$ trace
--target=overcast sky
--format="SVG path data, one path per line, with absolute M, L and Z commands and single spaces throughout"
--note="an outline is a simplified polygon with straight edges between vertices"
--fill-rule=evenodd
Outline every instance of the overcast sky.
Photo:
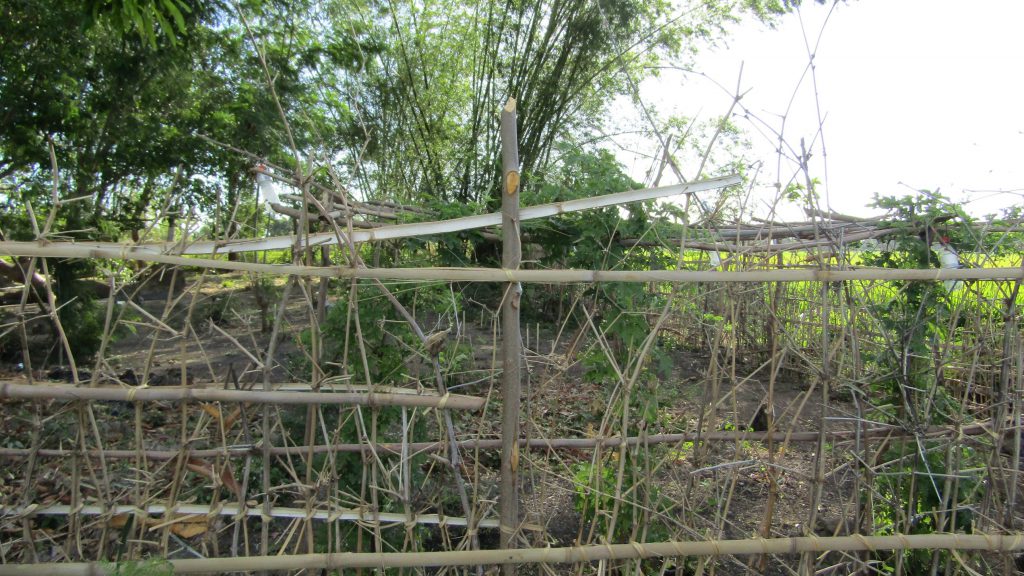
M 967 210 L 980 216 L 1024 201 L 1024 73 L 1024 0 L 979 0 L 969 3 L 951 0 L 851 0 L 831 8 L 807 1 L 799 14 L 785 17 L 774 30 L 750 21 L 733 32 L 725 47 L 699 55 L 695 68 L 727 87 L 734 87 L 743 62 L 743 106 L 762 121 L 779 130 L 788 107 L 785 140 L 798 149 L 801 137 L 812 146 L 814 175 L 825 183 L 830 207 L 843 213 L 868 214 L 872 194 L 903 195 L 915 189 L 936 190 L 966 204 Z M 696 75 L 670 71 L 641 88 L 645 100 L 656 106 L 661 117 L 674 113 L 705 118 L 725 113 L 732 97 L 708 80 Z M 761 179 L 766 185 L 755 204 L 764 207 L 771 183 L 779 179 L 773 143 L 740 118 L 755 144 L 754 157 L 765 161 Z M 804 75 L 809 58 L 805 35 L 816 55 L 817 103 L 812 78 Z M 626 160 L 635 177 L 642 179 L 650 160 Z M 783 164 L 781 181 L 792 178 L 793 165 Z M 816 137 L 819 113 L 824 119 L 823 135 Z

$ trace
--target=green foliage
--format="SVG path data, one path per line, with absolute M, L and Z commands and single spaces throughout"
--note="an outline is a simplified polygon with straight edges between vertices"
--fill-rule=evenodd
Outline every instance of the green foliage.
M 111 576 L 168 576 L 174 573 L 173 565 L 168 560 L 160 558 L 149 558 L 141 560 L 136 560 L 112 562 L 101 562 L 102 570 L 107 574 Z
M 646 541 L 658 542 L 668 540 L 668 529 L 662 523 L 652 520 L 644 508 L 651 510 L 664 510 L 670 504 L 659 488 L 642 475 L 642 457 L 627 451 L 622 488 L 622 493 L 630 495 L 619 502 L 617 519 L 609 543 L 631 542 L 638 527 L 646 527 Z M 597 465 L 586 461 L 573 466 L 574 507 L 581 515 L 586 531 L 593 527 L 594 533 L 603 541 L 607 535 L 615 500 L 616 479 L 619 467 L 618 452 L 611 452 Z M 645 498 L 649 504 L 642 504 Z
M 60 260 L 53 262 L 51 270 L 55 283 L 55 294 L 59 306 L 58 315 L 72 353 L 77 362 L 89 360 L 98 349 L 102 338 L 105 320 L 103 307 L 98 304 L 93 287 L 84 279 L 91 275 L 93 268 L 91 262 L 78 260 Z
M 296 20 L 310 16 L 311 3 L 247 2 L 243 8 L 251 26 L 245 30 L 234 9 L 221 13 L 221 3 L 189 0 L 92 0 L 84 5 L 66 0 L 5 3 L 0 23 L 0 112 L 5 124 L 0 136 L 0 178 L 21 194 L 17 201 L 32 201 L 38 215 L 45 213 L 54 179 L 59 181 L 59 197 L 78 201 L 59 212 L 55 230 L 92 229 L 100 239 L 120 240 L 125 232 L 137 233 L 167 206 L 170 224 L 190 213 L 211 220 L 216 233 L 236 233 L 254 211 L 254 202 L 243 202 L 239 214 L 231 210 L 236 201 L 253 198 L 252 161 L 197 136 L 205 134 L 286 166 L 295 162 L 281 129 L 280 107 L 289 118 L 295 144 L 312 153 L 323 145 L 336 152 L 342 147 L 337 135 L 349 127 L 347 107 L 336 96 L 328 97 L 312 79 L 321 66 L 342 73 L 352 67 L 351 52 L 370 50 L 349 26 L 328 40 L 301 31 Z M 278 101 L 271 92 L 260 55 L 266 59 Z M 58 174 L 51 174 L 48 142 L 53 144 Z M 157 36 L 156 30 L 165 28 L 162 18 L 175 32 Z M 87 14 L 85 26 L 70 26 L 66 23 L 80 21 Z
M 363 109 L 368 113 L 369 130 L 381 137 L 370 143 L 363 158 L 373 164 L 373 188 L 402 190 L 406 198 L 423 200 L 433 198 L 456 202 L 491 201 L 494 208 L 500 190 L 496 112 L 509 96 L 519 102 L 519 156 L 527 189 L 546 172 L 558 155 L 558 143 L 583 141 L 605 122 L 608 106 L 615 96 L 632 92 L 625 73 L 637 81 L 652 74 L 662 59 L 680 58 L 721 36 L 745 9 L 766 15 L 776 11 L 755 0 L 742 7 L 722 2 L 705 2 L 680 12 L 671 2 L 574 0 L 555 3 L 539 0 L 505 3 L 483 2 L 472 7 L 450 0 L 435 0 L 400 6 L 388 4 L 388 28 L 380 32 L 389 39 L 378 62 L 367 62 Z
M 982 459 L 970 447 L 960 447 L 954 455 L 961 464 L 960 470 L 947 468 L 945 446 L 934 442 L 925 442 L 921 448 L 925 454 L 922 459 L 917 446 L 901 444 L 890 448 L 883 457 L 887 460 L 896 460 L 904 463 L 892 469 L 892 475 L 885 477 L 878 482 L 883 503 L 877 506 L 876 525 L 881 534 L 898 533 L 900 519 L 910 510 L 910 533 L 921 534 L 944 531 L 971 533 L 973 529 L 974 515 L 969 503 L 980 498 L 981 480 L 977 473 L 965 473 L 962 469 L 965 463 L 967 468 L 982 464 Z M 951 474 L 960 474 L 954 490 L 947 490 L 946 477 Z M 911 495 L 909 482 L 903 480 L 912 475 L 918 475 L 918 489 Z M 950 516 L 956 511 L 955 522 L 947 519 L 946 524 L 939 521 L 943 510 Z
M 932 442 L 927 442 L 920 446 L 900 442 L 882 457 L 886 460 L 894 460 L 900 464 L 888 469 L 886 475 L 879 477 L 875 483 L 881 498 L 874 508 L 876 529 L 879 534 L 924 534 L 953 532 L 969 534 L 973 532 L 975 517 L 973 504 L 981 500 L 984 483 L 979 473 L 966 471 L 984 469 L 984 459 L 971 448 L 961 447 L 952 454 L 960 464 L 954 469 L 948 468 L 945 446 Z M 904 573 L 913 575 L 928 574 L 934 562 L 932 551 L 927 549 L 903 551 Z M 949 559 L 949 551 L 942 551 L 939 556 L 940 566 Z M 956 481 L 950 482 L 950 475 L 956 476 Z
M 45 0 L 6 2 L 0 21 L 0 106 L 0 178 L 40 211 L 48 204 L 50 183 L 58 179 L 60 199 L 76 198 L 82 229 L 95 229 L 97 238 L 117 240 L 145 229 L 166 205 L 168 228 L 193 212 L 216 236 L 260 233 L 251 169 L 254 161 L 199 136 L 209 136 L 285 167 L 294 167 L 296 154 L 329 159 L 365 197 L 429 202 L 439 213 L 477 211 L 497 199 L 499 170 L 495 112 L 508 95 L 520 100 L 520 156 L 527 189 L 542 181 L 563 155 L 558 143 L 583 141 L 603 123 L 609 96 L 629 92 L 622 69 L 640 81 L 660 59 L 675 57 L 717 37 L 745 10 L 764 16 L 785 10 L 771 2 L 752 0 L 740 6 L 712 1 L 678 15 L 670 2 L 549 2 L 483 3 L 471 8 L 450 0 L 403 4 L 250 0 L 235 7 L 209 0 Z M 441 238 L 434 254 L 447 264 L 490 259 L 481 237 L 472 233 Z M 47 142 L 53 142 L 58 174 L 51 174 Z M 62 210 L 55 229 L 72 229 Z M 612 184 L 617 177 L 594 174 L 592 180 Z M 322 171 L 313 178 L 330 184 Z
M 612 207 L 569 214 L 526 225 L 525 229 L 531 241 L 539 245 L 543 251 L 540 264 L 546 267 L 630 270 L 664 269 L 674 264 L 674 259 L 667 251 L 626 246 L 620 239 L 644 237 L 659 219 L 654 217 L 648 205 L 633 203 L 623 209 Z M 582 295 L 583 306 L 593 310 L 593 319 L 597 328 L 608 337 L 616 364 L 624 369 L 650 331 L 648 314 L 657 312 L 664 303 L 664 295 L 638 283 L 607 283 L 586 288 Z M 640 184 L 628 177 L 613 156 L 605 150 L 591 151 L 563 144 L 559 149 L 558 167 L 537 181 L 529 192 L 524 192 L 524 204 L 556 202 L 640 188 Z M 617 375 L 603 348 L 594 345 L 583 357 L 587 378 L 596 381 L 614 381 Z M 664 364 L 664 352 L 656 347 L 652 353 L 655 364 Z M 559 292 L 554 295 L 564 299 L 563 306 L 567 310 L 573 294 Z M 540 303 L 539 309 L 553 309 L 551 303 Z M 579 311 L 578 322 L 585 323 L 587 319 Z
M 484 254 L 475 247 L 482 246 L 491 246 L 479 230 L 472 230 L 454 234 L 443 234 L 436 236 L 405 239 L 402 243 L 402 265 L 409 266 L 419 265 L 429 266 L 435 263 L 444 266 L 467 266 L 477 264 L 496 264 L 498 257 L 497 250 L 490 254 Z M 480 203 L 447 202 L 440 199 L 429 199 L 421 205 L 430 213 L 404 217 L 402 222 L 428 221 L 461 218 L 486 212 L 486 206 Z M 394 266 L 398 262 L 388 262 Z
M 429 361 L 419 339 L 408 326 L 391 301 L 382 294 L 378 287 L 370 284 L 360 284 L 353 296 L 347 288 L 341 291 L 329 309 L 325 320 L 322 324 L 322 365 L 332 367 L 336 374 L 352 375 L 354 382 L 363 383 L 368 375 L 374 385 L 399 386 L 407 384 L 409 378 L 424 378 L 433 385 L 433 373 L 428 374 Z M 412 290 L 395 292 L 395 296 L 409 312 L 420 318 L 443 317 L 461 314 L 461 297 L 451 291 L 447 284 L 433 284 Z M 440 351 L 441 366 L 456 370 L 472 356 L 464 349 L 448 346 Z M 309 347 L 311 334 L 307 329 L 301 336 L 303 345 Z M 361 335 L 365 361 L 356 340 L 357 334 Z M 413 361 L 417 354 L 424 354 L 422 361 Z M 425 330 L 431 332 L 431 327 L 426 325 Z
M 329 370 L 331 375 L 349 375 L 353 384 L 365 384 L 367 376 L 373 384 L 384 386 L 406 386 L 410 378 L 424 378 L 426 386 L 433 386 L 433 373 L 415 373 L 416 361 L 409 361 L 423 347 L 390 302 L 375 285 L 358 286 L 354 299 L 347 289 L 339 293 L 322 324 L 322 349 L 321 366 Z M 401 433 L 402 407 L 371 408 L 345 408 L 338 410 L 323 410 L 323 425 L 340 442 L 365 441 L 373 428 L 383 436 L 396 437 Z M 361 454 L 341 453 L 330 455 L 316 455 L 311 465 L 316 471 L 331 466 L 331 478 L 347 491 L 364 484 L 366 465 Z M 453 303 L 452 296 L 446 285 L 436 285 L 396 294 L 399 300 L 418 316 L 448 313 Z M 302 437 L 306 424 L 306 408 L 282 410 L 282 422 L 288 434 L 294 438 Z M 382 490 L 377 503 L 381 512 L 401 512 L 405 505 L 397 494 Z M 441 366 L 454 367 L 467 358 L 466 350 L 448 346 L 440 352 Z M 422 486 L 426 454 L 413 456 L 411 465 L 413 485 Z M 402 530 L 383 531 L 384 544 L 401 548 L 405 534 Z M 425 437 L 427 419 L 419 416 L 408 431 L 412 440 Z M 354 550 L 359 526 L 343 527 L 342 537 L 350 549 Z M 300 343 L 309 351 L 311 335 L 308 329 L 300 335 Z M 415 538 L 424 538 L 425 530 L 417 529 L 412 533 Z M 453 509 L 441 511 L 450 514 L 462 513 Z M 362 337 L 362 351 L 356 341 Z M 359 323 L 358 332 L 355 326 L 357 314 Z M 308 364 L 303 367 L 308 378 Z
M 937 367 L 931 362 L 941 354 L 940 344 L 957 337 L 959 327 L 951 324 L 953 314 L 946 288 L 941 283 L 893 281 L 891 296 L 872 302 L 869 307 L 881 330 L 886 343 L 872 359 L 878 369 L 878 376 L 871 387 L 880 394 L 880 416 L 890 419 L 904 417 L 920 425 L 945 422 L 959 410 L 956 401 L 936 388 Z M 941 226 L 951 245 L 965 244 L 948 224 L 954 217 L 966 221 L 967 217 L 940 196 L 930 194 L 922 197 L 876 199 L 877 206 L 895 211 L 898 217 L 891 226 L 898 227 L 897 232 L 889 237 L 889 248 L 863 253 L 863 260 L 866 265 L 890 268 L 925 268 L 938 266 L 938 259 L 932 251 L 930 240 L 939 241 L 937 226 Z
M 366 361 L 372 383 L 385 384 L 401 381 L 405 373 L 404 361 L 407 355 L 407 347 L 415 348 L 415 336 L 400 323 L 391 303 L 372 286 L 361 286 L 357 291 L 359 326 L 366 351 Z M 354 375 L 362 381 L 365 373 L 356 341 L 355 318 L 350 307 L 349 292 L 344 292 L 330 310 L 323 326 L 324 358 L 329 365 L 339 365 L 345 360 L 343 372 Z
M 153 48 L 157 48 L 158 30 L 173 45 L 177 43 L 176 35 L 186 33 L 186 24 L 185 17 L 193 11 L 189 4 L 183 0 L 88 0 L 84 6 L 87 23 L 95 23 L 102 19 L 108 20 L 113 28 L 123 34 L 133 31 Z
M 882 298 L 875 298 L 869 306 L 885 344 L 869 357 L 875 373 L 870 385 L 874 419 L 919 429 L 963 419 L 964 412 L 958 399 L 945 390 L 939 379 L 945 343 L 959 339 L 962 326 L 954 321 L 953 299 L 940 282 L 891 282 L 891 291 Z M 881 460 L 894 463 L 875 477 L 875 487 L 883 502 L 873 508 L 875 524 L 882 533 L 971 532 L 973 525 L 972 505 L 980 499 L 981 479 L 972 470 L 983 469 L 983 460 L 969 447 L 953 447 L 950 455 L 937 443 L 897 440 Z M 972 240 L 968 217 L 960 209 L 938 194 L 926 191 L 922 195 L 905 198 L 878 198 L 875 204 L 896 214 L 891 226 L 897 229 L 884 249 L 863 254 L 865 265 L 893 268 L 925 268 L 938 266 L 938 258 L 932 251 L 932 243 L 943 241 L 961 249 L 969 247 Z M 901 552 L 906 574 L 926 574 L 934 561 L 931 550 Z

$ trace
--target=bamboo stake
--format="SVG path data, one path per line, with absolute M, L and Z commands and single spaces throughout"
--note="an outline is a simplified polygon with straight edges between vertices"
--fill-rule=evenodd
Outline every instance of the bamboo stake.
M 362 393 L 338 392 L 298 392 L 263 390 L 240 390 L 146 387 L 117 388 L 109 387 L 84 388 L 71 385 L 38 384 L 29 385 L 7 382 L 0 384 L 0 398 L 83 400 L 122 401 L 203 401 L 240 402 L 262 404 L 338 404 L 368 406 L 409 406 L 477 410 L 483 406 L 484 399 L 461 395 L 447 394 L 443 396 L 434 395 L 398 394 L 370 392 Z
M 518 504 L 518 477 L 520 420 L 522 344 L 520 328 L 520 301 L 523 285 L 509 278 L 502 304 L 502 345 L 503 365 L 502 388 L 502 441 L 499 494 L 499 514 L 501 522 L 501 547 L 507 549 L 519 547 L 516 536 L 519 523 Z M 518 270 L 521 260 L 521 248 L 519 234 L 520 213 L 519 206 L 520 175 L 519 170 L 516 99 L 509 97 L 501 113 L 502 181 L 502 206 L 501 219 L 503 239 L 502 267 L 508 270 Z M 505 576 L 515 575 L 515 567 L 507 563 L 501 570 Z
M 479 564 L 572 563 L 641 558 L 767 554 L 794 554 L 806 552 L 853 551 L 884 551 L 940 548 L 950 550 L 972 550 L 1012 552 L 1024 549 L 1024 533 L 982 535 L 946 534 L 821 537 L 794 537 L 790 538 L 688 541 L 594 545 L 573 547 L 441 552 L 385 553 L 342 553 L 266 556 L 231 558 L 170 560 L 175 574 L 269 570 L 293 571 L 300 570 L 337 570 L 357 568 L 382 568 L 475 565 Z M 85 575 L 106 574 L 101 563 L 44 563 L 26 565 L 8 564 L 0 566 L 0 576 Z

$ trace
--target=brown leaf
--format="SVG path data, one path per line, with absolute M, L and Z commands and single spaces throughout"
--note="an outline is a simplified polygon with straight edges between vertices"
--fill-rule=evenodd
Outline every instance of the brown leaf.
M 240 407 L 236 407 L 224 420 L 223 425 L 224 430 L 228 430 L 232 428 L 239 418 L 241 414 L 241 410 Z
M 221 469 L 220 474 L 216 474 L 214 466 L 205 460 L 193 457 L 188 460 L 186 464 L 188 469 L 207 478 L 212 481 L 216 482 L 219 478 L 220 483 L 225 487 L 232 491 L 236 496 L 240 496 L 241 492 L 241 487 L 234 477 L 230 463 L 225 463 Z
M 196 521 L 188 521 L 176 523 L 171 526 L 171 532 L 180 537 L 185 538 L 190 538 L 205 533 L 208 528 L 208 524 L 204 518 L 200 518 Z
M 214 405 L 210 403 L 201 403 L 201 409 L 213 418 L 217 420 L 221 420 L 222 416 L 221 411 Z
M 215 480 L 215 475 L 213 466 L 204 460 L 190 456 L 185 466 L 190 470 L 211 480 Z
M 127 523 L 129 519 L 129 513 L 123 513 L 121 514 L 117 514 L 111 517 L 108 523 L 109 528 L 118 529 L 123 528 Z
M 220 477 L 223 485 L 233 492 L 237 497 L 241 498 L 242 487 L 239 484 L 234 478 L 232 468 L 229 463 L 226 463 L 222 469 Z

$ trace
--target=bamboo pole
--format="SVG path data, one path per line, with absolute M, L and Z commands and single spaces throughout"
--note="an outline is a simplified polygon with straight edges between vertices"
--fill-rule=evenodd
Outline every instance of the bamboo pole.
M 742 179 L 737 175 L 728 175 L 711 179 L 669 186 L 628 191 L 535 206 L 523 209 L 520 214 L 520 221 L 538 219 L 585 210 L 728 187 L 740 183 Z M 356 243 L 414 237 L 456 232 L 493 226 L 502 223 L 502 213 L 491 213 L 447 220 L 394 225 L 350 232 L 350 240 Z M 151 243 L 130 246 L 135 254 L 161 254 L 168 253 L 192 255 L 270 250 L 292 248 L 295 242 L 294 236 L 280 236 L 271 238 L 225 241 L 202 241 L 183 246 L 175 243 Z M 339 236 L 332 231 L 308 235 L 298 248 L 339 244 Z M 122 246 L 115 243 L 97 243 L 81 243 L 85 247 L 102 250 L 120 250 Z
M 177 504 L 169 506 L 165 504 L 151 504 L 142 508 L 129 504 L 102 506 L 92 504 L 75 506 L 64 504 L 41 505 L 35 504 L 14 506 L 0 506 L 0 518 L 7 517 L 25 519 L 37 516 L 69 516 L 74 515 L 111 517 L 121 515 L 165 516 L 173 519 L 168 522 L 163 522 L 161 528 L 180 522 L 197 522 L 202 517 L 209 518 L 220 516 L 239 518 L 240 516 L 257 517 L 267 516 L 275 519 L 310 520 L 336 522 L 357 522 L 401 526 L 411 523 L 419 525 L 450 526 L 466 527 L 469 523 L 465 517 L 452 517 L 430 513 L 409 516 L 402 512 L 376 512 L 362 509 L 340 508 L 334 509 L 296 508 L 284 506 L 271 506 L 269 511 L 253 507 L 239 508 L 239 504 Z M 474 525 L 480 528 L 499 528 L 499 519 L 474 519 Z
M 143 509 L 132 505 L 118 505 L 110 506 L 84 505 L 76 507 L 67 505 L 32 505 L 0 508 L 0 517 L 29 517 L 38 515 L 53 516 L 67 516 L 73 514 L 96 516 L 127 514 L 156 516 L 163 515 L 175 516 L 174 521 L 196 521 L 198 517 L 229 516 L 236 517 L 240 515 L 258 517 L 267 514 L 273 518 L 301 519 L 331 521 L 348 521 L 402 525 L 411 520 L 415 524 L 430 525 L 467 526 L 467 519 L 463 517 L 452 517 L 436 514 L 420 514 L 411 516 L 401 513 L 372 512 L 360 509 L 336 509 L 332 510 L 297 508 L 274 506 L 267 512 L 260 508 L 248 507 L 240 510 L 239 504 L 226 504 L 215 506 L 200 504 L 179 504 L 172 506 L 157 504 L 147 506 Z M 487 519 L 479 519 L 476 523 L 479 527 L 498 528 L 498 519 Z
M 733 443 L 737 441 L 802 443 L 819 441 L 819 433 L 814 431 L 783 432 L 716 431 L 702 433 L 682 433 L 627 437 L 625 443 L 631 447 L 640 445 L 688 442 L 722 442 Z M 927 438 L 931 439 L 965 436 L 992 436 L 990 424 L 982 423 L 962 427 L 934 426 L 919 432 L 907 432 L 896 426 L 881 426 L 868 429 L 826 432 L 826 437 L 833 442 L 871 439 Z M 404 447 L 401 443 L 342 443 L 311 446 L 271 447 L 270 455 L 296 455 L 346 452 L 350 453 L 365 452 L 400 455 Z M 519 450 L 586 450 L 619 447 L 623 442 L 621 437 L 585 438 L 519 439 Z M 0 458 L 18 459 L 27 458 L 33 454 L 41 458 L 66 458 L 77 454 L 95 458 L 122 459 L 134 457 L 140 453 L 136 450 L 122 450 L 114 449 L 85 451 L 65 449 L 0 448 Z M 147 458 L 155 460 L 169 460 L 179 457 L 183 452 L 187 457 L 208 458 L 216 457 L 239 458 L 261 453 L 255 444 L 240 444 L 220 448 L 173 450 L 149 450 L 142 452 Z M 473 439 L 458 441 L 455 445 L 461 450 L 499 450 L 502 446 L 501 439 Z M 449 442 L 408 442 L 407 449 L 413 453 L 427 453 L 440 451 L 450 447 Z
M 593 545 L 573 547 L 441 552 L 379 553 L 335 553 L 200 559 L 181 559 L 169 560 L 175 574 L 269 570 L 291 571 L 304 570 L 338 570 L 360 568 L 389 568 L 497 564 L 506 565 L 532 563 L 547 564 L 592 562 L 602 560 L 621 560 L 642 558 L 771 554 L 794 554 L 806 552 L 855 551 L 875 551 L 933 549 L 1012 552 L 1024 549 L 1024 533 L 1008 534 L 944 534 L 869 536 L 763 538 Z M 0 564 L 0 576 L 70 576 L 107 574 L 103 563 L 82 563 Z
M 202 401 L 242 402 L 260 404 L 297 404 L 301 405 L 320 404 L 372 406 L 408 406 L 476 410 L 482 407 L 486 400 L 469 396 L 447 394 L 443 396 L 411 394 L 331 392 L 304 392 L 248 390 L 199 389 L 179 387 L 168 388 L 158 387 L 103 387 L 87 388 L 61 384 L 40 384 L 30 385 L 7 382 L 0 384 L 0 398 L 123 401 L 168 401 L 173 402 Z
M 735 253 L 740 254 L 774 254 L 793 251 L 807 250 L 814 248 L 835 246 L 841 243 L 830 238 L 822 240 L 812 240 L 784 243 L 771 243 L 747 245 L 740 245 L 734 243 L 687 241 L 687 247 L 692 249 Z M 878 238 L 898 232 L 897 228 L 889 228 L 850 233 L 845 234 L 842 241 L 843 244 Z M 622 244 L 626 246 L 659 247 L 677 243 L 677 239 L 668 238 L 657 241 L 637 239 L 622 239 Z
M 654 270 L 642 271 L 550 270 L 527 270 L 469 267 L 460 268 L 438 267 L 414 268 L 360 268 L 265 264 L 167 255 L 135 251 L 129 244 L 110 249 L 72 243 L 50 243 L 43 246 L 33 242 L 0 242 L 0 256 L 130 259 L 182 266 L 295 276 L 372 279 L 406 281 L 568 283 L 621 282 L 637 283 L 658 282 L 722 283 L 737 282 L 805 282 L 891 280 L 920 281 L 969 280 L 983 281 L 1024 279 L 1024 267 L 1006 267 L 949 269 L 935 268 L 920 269 L 854 268 L 840 270 L 820 269 L 775 269 L 743 271 Z
M 501 423 L 502 441 L 499 493 L 500 541 L 502 548 L 509 549 L 518 547 L 516 535 L 519 523 L 518 506 L 518 477 L 520 418 L 522 345 L 520 328 L 520 303 L 523 285 L 509 278 L 502 304 L 502 348 L 503 364 L 502 387 L 502 419 Z M 501 113 L 502 183 L 502 224 L 503 244 L 502 265 L 505 270 L 518 270 L 521 260 L 519 199 L 520 183 L 516 103 L 515 98 L 509 98 Z M 501 570 L 505 576 L 516 574 L 514 566 L 506 563 Z

